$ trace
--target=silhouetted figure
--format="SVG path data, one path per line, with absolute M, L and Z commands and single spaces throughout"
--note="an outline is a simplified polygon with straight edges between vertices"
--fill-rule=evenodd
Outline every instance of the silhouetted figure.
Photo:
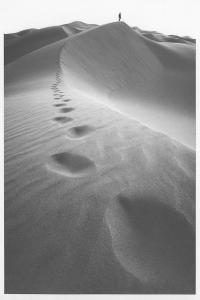
M 118 16 L 119 17 L 119 21 L 121 21 L 121 11 Z

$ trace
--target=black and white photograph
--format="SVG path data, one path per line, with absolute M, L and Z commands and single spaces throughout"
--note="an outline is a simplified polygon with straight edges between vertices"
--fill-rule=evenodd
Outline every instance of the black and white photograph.
M 2 255 L 3 296 L 20 294 L 27 299 L 32 294 L 52 295 L 53 299 L 61 295 L 133 295 L 147 295 L 180 295 L 197 296 L 197 225 L 198 198 L 196 194 L 196 133 L 196 112 L 199 107 L 196 94 L 197 59 L 199 31 L 197 21 L 200 10 L 200 1 L 192 0 L 79 0 L 75 1 L 69 0 L 8 0 L 3 2 L 1 11 L 2 35 L 2 71 L 3 75 L 2 98 L 3 132 L 2 153 L 2 226 L 3 230 Z

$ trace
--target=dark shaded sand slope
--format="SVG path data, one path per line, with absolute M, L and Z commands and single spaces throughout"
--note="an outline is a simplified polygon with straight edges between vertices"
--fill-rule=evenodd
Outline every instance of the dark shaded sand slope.
M 188 44 L 152 41 L 120 22 L 92 28 L 80 22 L 74 22 L 67 29 L 76 34 L 34 50 L 8 64 L 5 68 L 5 293 L 57 293 L 61 294 L 98 293 L 102 294 L 195 293 L 195 150 L 182 144 L 194 145 L 194 135 L 193 126 L 195 118 L 194 81 L 194 46 Z M 21 38 L 37 31 L 19 33 Z M 141 123 L 149 123 L 149 128 Z M 63 111 L 61 104 L 66 104 Z
M 156 130 L 161 131 L 183 143 L 191 147 L 195 148 L 195 46 L 191 45 L 170 43 L 161 43 L 148 39 L 134 31 L 123 22 L 118 22 L 95 28 L 88 31 L 83 34 L 75 36 L 67 40 L 61 52 L 61 66 L 65 76 L 66 84 L 77 93 L 83 96 L 92 98 L 106 104 L 115 109 L 132 117 Z
M 141 29 L 137 27 L 133 27 L 133 30 L 137 31 L 139 33 L 148 38 L 162 43 L 163 42 L 177 43 L 186 44 L 190 44 L 195 45 L 196 41 L 196 40 L 188 36 L 184 36 L 182 37 L 175 35 L 165 35 L 161 33 L 155 31 L 151 31 L 141 30 Z
M 17 39 L 11 44 L 6 47 L 5 54 L 5 64 L 7 64 L 26 54 L 52 43 L 59 40 L 67 37 L 67 35 L 63 28 L 59 26 L 54 26 L 56 27 L 51 27 L 43 29 L 37 30 L 33 30 L 21 36 Z
M 4 37 L 5 55 L 4 59 L 6 64 L 7 64 L 26 54 L 52 43 L 71 36 L 73 35 L 92 28 L 97 25 L 91 25 L 80 22 L 73 22 L 73 23 L 60 26 L 54 26 L 41 29 L 29 29 L 21 31 L 16 33 L 10 34 L 5 34 Z
M 15 86 L 15 91 L 20 88 L 19 92 L 23 91 L 20 89 L 25 89 L 33 87 L 35 90 L 35 82 L 38 88 L 43 87 L 43 82 L 45 82 L 45 86 L 49 80 L 54 80 L 55 76 L 55 71 L 59 65 L 59 56 L 61 48 L 65 42 L 65 38 L 63 40 L 56 42 L 41 48 L 41 49 L 34 51 L 27 55 L 22 56 L 15 61 L 8 64 L 5 68 L 5 91 L 8 92 L 12 90 L 13 86 Z M 22 83 L 26 82 L 27 87 Z M 40 85 L 38 85 L 40 81 Z M 8 86 L 10 89 L 8 90 Z
M 35 28 L 23 30 L 19 32 L 4 35 L 5 59 L 5 64 L 9 63 L 24 55 L 61 39 L 66 38 L 79 33 L 98 27 L 98 25 L 92 24 L 87 24 L 83 22 L 77 21 L 71 23 L 58 26 L 54 26 L 41 29 L 35 29 Z M 191 44 L 195 45 L 195 40 L 189 37 L 182 37 L 170 35 L 169 36 L 153 31 L 151 32 L 142 30 L 137 27 L 133 27 L 133 30 L 150 39 L 159 42 L 169 42 L 173 43 Z

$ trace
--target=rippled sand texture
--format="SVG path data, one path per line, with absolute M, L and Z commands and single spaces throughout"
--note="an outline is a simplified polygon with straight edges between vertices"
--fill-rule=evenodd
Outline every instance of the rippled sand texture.
M 171 294 L 195 294 L 195 40 L 133 29 L 121 21 L 100 26 L 74 22 L 70 24 L 37 30 L 32 29 L 5 36 L 5 238 L 5 293 L 84 294 L 96 293 L 105 294 Z

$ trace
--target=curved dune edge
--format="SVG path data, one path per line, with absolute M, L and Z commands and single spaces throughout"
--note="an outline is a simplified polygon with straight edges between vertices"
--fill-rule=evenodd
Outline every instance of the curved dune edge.
M 195 228 L 195 152 L 165 136 L 156 133 L 129 120 L 106 110 L 105 116 L 99 111 L 82 109 L 73 94 L 66 93 L 66 98 L 61 99 L 61 81 L 66 74 L 60 75 L 60 50 L 64 43 L 65 39 L 23 56 L 6 67 L 9 86 L 15 83 L 17 87 L 7 88 L 14 98 L 6 99 L 9 125 L 6 146 L 6 185 L 6 262 L 7 266 L 6 289 L 8 293 L 99 293 L 166 293 L 194 293 L 194 262 L 193 249 L 194 235 L 189 223 Z M 72 141 L 63 139 L 71 127 L 79 124 L 93 124 L 96 129 L 103 128 L 92 135 L 91 139 Z M 108 103 L 112 108 L 121 104 L 131 112 L 130 106 L 126 106 L 124 90 L 120 93 L 110 93 L 111 98 L 102 97 L 101 91 L 95 98 L 90 85 L 85 96 L 90 96 L 92 101 L 97 99 L 104 103 L 105 99 L 113 101 Z M 69 102 L 72 98 L 76 108 L 74 119 L 68 114 L 59 114 L 59 108 L 54 108 L 52 103 Z M 97 156 L 88 153 L 89 160 L 83 154 L 88 152 L 84 145 L 90 150 L 93 146 L 99 149 Z M 110 69 L 112 77 L 114 73 L 119 74 L 120 88 L 124 74 Z M 120 30 L 116 30 L 119 34 L 114 41 L 117 49 L 120 43 Z M 78 85 L 79 73 L 70 71 L 68 75 L 76 77 Z M 153 116 L 162 120 L 161 111 L 155 111 Z M 129 62 L 119 55 L 119 60 L 129 67 Z M 57 93 L 50 96 L 47 84 Z M 104 125 L 98 127 L 96 120 L 104 120 Z M 124 189 L 124 185 L 132 188 L 117 195 Z M 101 234 L 102 222 L 105 215 L 106 221 Z M 115 56 L 113 68 L 119 63 Z M 27 127 L 26 118 L 30 121 L 31 128 Z M 178 221 L 174 231 L 171 225 Z M 179 123 L 176 127 L 184 125 L 179 118 Z M 72 134 L 79 138 L 76 129 Z M 104 27 L 105 35 L 110 25 Z M 105 45 L 109 45 L 109 40 L 103 40 Z M 44 92 L 41 85 L 44 80 Z M 32 86 L 29 94 L 29 82 Z M 118 119 L 122 125 L 117 126 Z M 153 231 L 154 226 L 160 230 Z M 183 238 L 183 230 L 185 235 L 185 244 Z M 175 267 L 171 264 L 175 259 Z M 148 107 L 147 112 L 152 115 Z M 188 126 L 187 132 L 191 134 Z
M 105 216 L 106 222 L 111 233 L 113 250 L 118 260 L 125 269 L 145 284 L 155 288 L 157 292 L 178 293 L 194 293 L 195 289 L 195 235 L 193 229 L 182 214 L 159 199 L 159 195 L 144 192 L 136 193 L 131 194 L 121 193 L 111 201 L 106 211 Z
M 121 113 L 125 114 L 146 125 L 152 129 L 162 132 L 182 143 L 194 149 L 195 147 L 195 46 L 189 44 L 161 43 L 149 39 L 133 30 L 126 24 L 122 22 L 116 22 L 95 28 L 74 36 L 66 40 L 61 50 L 60 57 L 60 64 L 64 77 L 66 87 L 79 96 L 94 101 L 98 101 Z
M 98 25 L 92 24 L 88 24 L 78 21 L 58 26 L 46 27 L 47 28 L 37 29 L 33 28 L 20 31 L 20 32 L 4 34 L 4 44 L 6 49 L 5 54 L 5 63 L 9 63 L 17 59 L 25 54 L 29 53 L 42 47 L 52 43 L 63 38 L 67 38 L 85 31 L 98 27 Z M 132 30 L 151 40 L 153 40 L 162 43 L 168 42 L 171 43 L 176 43 L 194 45 L 196 41 L 192 38 L 186 36 L 182 37 L 174 35 L 165 35 L 161 33 L 154 31 L 149 31 L 143 30 L 137 27 L 133 27 Z M 15 51 L 12 51 L 14 47 Z

